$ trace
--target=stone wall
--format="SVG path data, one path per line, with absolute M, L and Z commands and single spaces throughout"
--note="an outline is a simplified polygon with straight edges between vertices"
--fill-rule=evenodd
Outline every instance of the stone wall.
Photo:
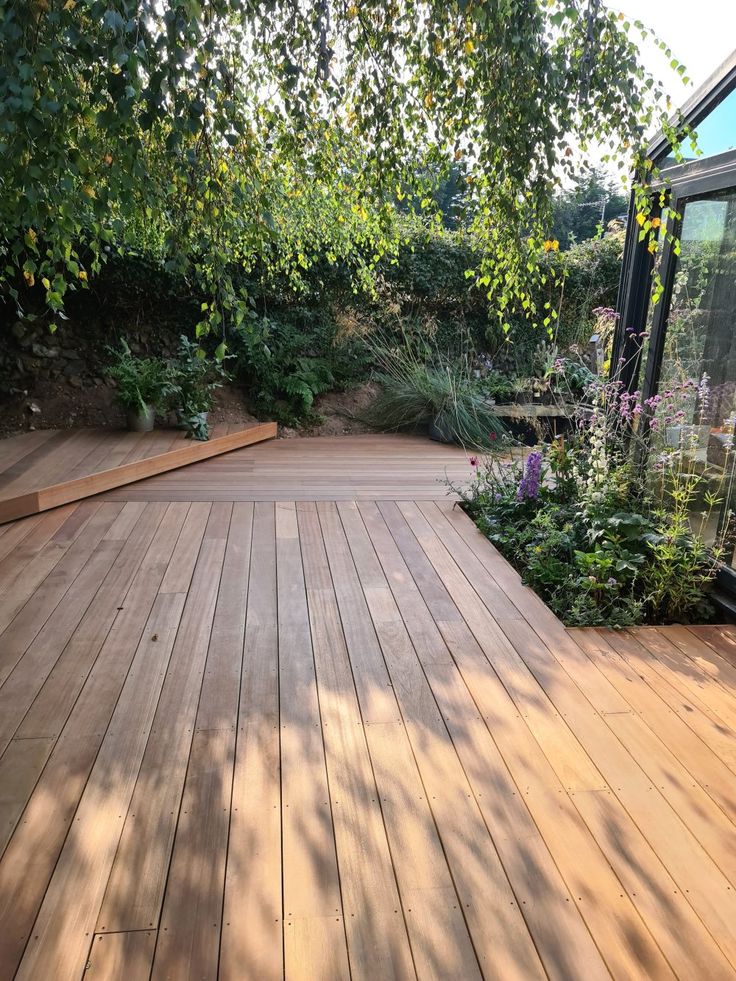
M 115 399 L 114 384 L 106 378 L 106 368 L 111 360 L 110 347 L 116 347 L 123 335 L 134 353 L 174 356 L 179 334 L 174 330 L 116 329 L 98 319 L 64 321 L 56 332 L 51 333 L 45 321 L 17 320 L 0 324 L 0 435 L 35 428 L 61 428 L 69 426 L 118 426 L 123 424 L 123 415 Z

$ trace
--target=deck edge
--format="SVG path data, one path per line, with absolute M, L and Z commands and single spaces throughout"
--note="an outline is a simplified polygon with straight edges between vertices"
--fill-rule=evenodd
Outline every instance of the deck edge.
M 184 446 L 102 471 L 55 484 L 0 501 L 0 524 L 15 520 L 88 497 L 153 476 L 276 437 L 277 425 L 274 421 L 258 424 L 206 441 L 194 441 Z

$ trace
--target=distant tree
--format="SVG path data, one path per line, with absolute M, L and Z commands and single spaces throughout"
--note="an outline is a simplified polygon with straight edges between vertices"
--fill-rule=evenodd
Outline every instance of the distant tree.
M 449 229 L 457 228 L 460 224 L 466 204 L 468 188 L 464 171 L 455 164 L 451 164 L 447 175 L 440 183 L 437 190 L 433 196 L 435 204 L 441 214 L 443 226 Z
M 441 168 L 434 167 L 418 168 L 419 180 L 430 197 L 435 215 L 445 229 L 456 229 L 470 220 L 468 185 L 464 168 L 453 162 L 449 166 Z M 422 196 L 412 192 L 411 186 L 405 185 L 394 201 L 397 211 L 403 214 L 422 215 L 427 207 L 427 201 L 422 202 Z
M 554 199 L 553 210 L 552 237 L 558 241 L 561 249 L 566 249 L 575 243 L 587 240 L 597 236 L 601 224 L 605 230 L 608 222 L 627 211 L 628 200 L 619 186 L 601 169 L 592 169 L 586 173 L 575 177 L 570 188 L 559 193 Z

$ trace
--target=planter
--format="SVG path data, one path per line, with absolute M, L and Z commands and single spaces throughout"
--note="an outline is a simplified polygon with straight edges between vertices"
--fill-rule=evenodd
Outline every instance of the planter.
M 207 423 L 208 417 L 208 411 L 193 413 L 190 417 L 182 409 L 176 409 L 175 411 L 177 428 L 181 429 L 185 429 L 189 428 L 185 419 L 196 419 L 203 425 Z
M 432 440 L 447 444 L 451 444 L 455 442 L 455 434 L 452 428 L 441 416 L 437 416 L 429 423 L 428 430 L 428 435 Z
M 548 390 L 540 391 L 533 389 L 525 389 L 516 392 L 514 398 L 515 403 L 521 405 L 551 405 L 555 403 L 555 399 L 553 393 Z
M 149 432 L 153 430 L 155 419 L 155 407 L 148 405 L 145 411 L 137 410 L 128 410 L 126 414 L 128 428 L 132 431 L 137 432 Z
M 674 449 L 679 449 L 684 457 L 703 463 L 707 462 L 710 437 L 710 426 L 688 424 L 684 425 L 668 426 L 665 432 L 665 439 L 666 445 Z
M 683 448 L 688 450 L 695 449 L 700 449 L 707 446 L 710 435 L 710 426 L 706 425 L 697 425 L 690 424 L 686 425 L 667 426 L 666 430 L 666 445 L 672 448 Z

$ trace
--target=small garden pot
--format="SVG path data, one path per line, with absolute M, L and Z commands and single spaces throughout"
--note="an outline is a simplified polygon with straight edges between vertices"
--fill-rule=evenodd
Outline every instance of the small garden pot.
M 710 425 L 677 425 L 666 427 L 666 446 L 674 448 L 682 448 L 686 450 L 701 449 L 707 446 L 710 435 Z
M 149 405 L 146 408 L 145 412 L 140 410 L 127 410 L 127 423 L 130 430 L 136 432 L 149 432 L 153 430 L 155 419 L 155 411 L 154 407 Z
M 177 428 L 182 429 L 187 429 L 188 427 L 186 419 L 189 418 L 198 420 L 201 424 L 206 425 L 208 418 L 208 411 L 206 411 L 195 413 L 190 417 L 181 409 L 176 409 L 175 411 L 177 423 Z
M 436 416 L 430 423 L 428 429 L 428 435 L 432 440 L 444 443 L 450 444 L 455 442 L 455 434 L 450 424 L 440 416 Z

